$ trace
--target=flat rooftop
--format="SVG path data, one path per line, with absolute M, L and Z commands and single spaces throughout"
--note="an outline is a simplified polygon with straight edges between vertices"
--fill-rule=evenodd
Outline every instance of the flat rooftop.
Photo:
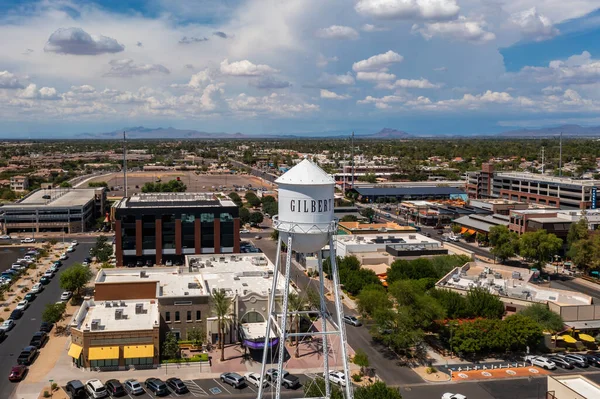
M 86 205 L 89 202 L 94 200 L 96 192 L 96 189 L 79 189 L 58 188 L 54 189 L 41 189 L 33 192 L 19 202 L 11 204 L 7 204 L 2 207 L 6 208 L 42 207 L 78 207 Z
M 374 234 L 369 234 L 337 235 L 336 238 L 337 243 L 344 245 L 367 245 L 380 244 L 384 247 L 390 244 L 403 243 L 415 245 L 418 244 L 440 244 L 440 242 L 434 239 L 418 233 L 410 232 L 405 233 L 383 234 L 380 235 Z
M 475 287 L 483 288 L 496 295 L 539 303 L 553 302 L 559 305 L 590 305 L 593 297 L 577 292 L 550 288 L 535 284 L 530 282 L 535 273 L 527 269 L 494 264 L 492 265 L 476 262 L 470 262 L 460 267 L 456 268 L 437 282 L 435 286 L 464 290 L 468 290 Z
M 585 186 L 595 186 L 600 185 L 600 180 L 586 179 L 576 179 L 568 177 L 561 177 L 544 175 L 524 172 L 496 172 L 493 179 L 500 178 L 511 178 L 531 181 L 540 182 L 552 182 L 560 184 L 580 185 Z
M 84 301 L 78 312 L 74 315 L 71 326 L 80 330 L 93 332 L 150 330 L 159 325 L 159 315 L 158 304 L 153 300 L 100 301 L 96 302 L 92 298 Z
M 127 198 L 124 198 L 114 205 L 117 209 L 121 208 L 133 209 L 137 208 L 178 207 L 223 206 L 235 206 L 234 202 L 228 199 L 220 199 L 213 193 L 192 193 L 186 192 L 184 193 L 139 193 Z
M 186 272 L 184 267 L 167 267 L 157 268 L 156 267 L 139 269 L 127 268 L 101 269 L 98 273 L 96 279 L 96 283 L 118 283 L 148 281 L 154 281 L 158 283 L 157 293 L 157 297 L 176 297 L 189 295 L 194 296 L 206 295 L 206 291 L 204 290 L 201 275 L 197 273 L 192 273 Z
M 349 222 L 339 222 L 338 225 L 343 228 L 352 231 L 370 231 L 374 232 L 379 231 L 384 232 L 388 230 L 403 231 L 412 232 L 417 230 L 413 227 L 409 226 L 404 226 L 393 222 L 381 223 L 371 223 Z
M 578 394 L 587 399 L 591 399 L 600 398 L 600 387 L 599 385 L 580 375 L 570 375 L 566 376 L 552 376 L 550 377 L 567 387 L 575 393 Z

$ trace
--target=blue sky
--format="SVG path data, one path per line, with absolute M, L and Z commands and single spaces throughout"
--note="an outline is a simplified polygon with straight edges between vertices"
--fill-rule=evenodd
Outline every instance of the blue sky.
M 191 128 L 211 132 L 242 132 L 248 134 L 351 132 L 370 133 L 389 127 L 420 134 L 474 134 L 572 123 L 600 125 L 599 111 L 600 47 L 600 13 L 597 0 L 286 0 L 104 1 L 0 1 L 0 136 L 28 138 L 46 134 L 72 136 L 84 132 L 104 132 L 131 126 Z

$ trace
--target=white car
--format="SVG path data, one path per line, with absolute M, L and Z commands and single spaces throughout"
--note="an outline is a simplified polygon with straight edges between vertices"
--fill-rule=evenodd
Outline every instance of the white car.
M 54 272 L 52 270 L 48 270 L 42 275 L 45 277 L 50 278 L 50 279 L 54 277 Z
M 531 365 L 539 367 L 550 370 L 555 369 L 556 369 L 556 364 L 552 361 L 545 357 L 539 356 L 525 356 L 525 361 L 529 362 Z
M 257 373 L 249 372 L 244 375 L 245 380 L 246 379 L 247 383 L 253 385 L 258 388 L 260 385 L 261 376 Z M 263 379 L 263 387 L 266 387 L 268 384 L 265 377 L 265 379 Z
M 39 283 L 37 283 L 31 288 L 31 292 L 37 294 L 44 290 L 44 288 L 43 284 Z
M 441 398 L 442 399 L 467 399 L 466 395 L 449 393 L 444 393 Z
M 67 248 L 67 252 L 73 252 L 75 251 L 75 247 L 74 246 L 70 246 Z
M 345 376 L 343 372 L 330 370 L 328 374 L 327 375 L 330 381 L 343 387 L 347 386 L 346 385 Z M 325 379 L 325 374 L 324 377 Z
M 4 240 L 8 240 L 12 238 L 11 237 L 10 235 L 2 235 L 1 234 L 0 239 Z
M 240 232 L 242 234 L 246 234 L 251 232 L 247 229 L 241 229 Z
M 62 293 L 60 299 L 62 301 L 67 301 L 71 298 L 72 294 L 72 292 L 70 291 L 66 291 Z
M 108 392 L 105 387 L 100 380 L 96 379 L 91 379 L 86 382 L 85 386 L 88 393 L 91 398 L 103 398 L 109 396 Z
M 72 246 L 76 246 L 78 245 L 78 241 L 77 240 L 73 240 L 70 245 Z
M 35 239 L 33 238 L 29 237 L 27 238 L 21 239 L 20 243 L 35 243 Z
M 27 300 L 22 300 L 17 304 L 16 309 L 23 311 L 27 309 L 29 305 L 29 301 Z
M 25 268 L 25 266 L 19 263 L 16 263 L 11 265 L 11 269 L 18 271 L 20 270 L 24 270 Z
M 0 325 L 0 330 L 4 330 L 6 332 L 11 330 L 15 325 L 15 324 L 14 320 L 10 319 L 5 321 Z
M 58 271 L 58 266 L 55 264 L 54 264 L 50 266 L 49 270 L 55 273 L 56 272 Z
M 60 257 L 58 258 L 61 260 L 66 260 L 68 257 L 67 253 L 62 253 Z

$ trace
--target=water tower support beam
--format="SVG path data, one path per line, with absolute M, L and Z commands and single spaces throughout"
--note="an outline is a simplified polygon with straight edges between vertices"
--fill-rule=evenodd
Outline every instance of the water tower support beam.
M 346 384 L 345 388 L 346 394 L 346 399 L 350 399 L 353 398 L 352 391 L 352 385 L 349 371 L 348 356 L 347 358 L 346 335 L 345 324 L 343 320 L 343 304 L 342 304 L 339 292 L 339 277 L 338 270 L 334 248 L 337 248 L 335 246 L 333 234 L 329 236 L 330 259 L 333 281 L 333 289 L 337 320 L 340 336 L 340 346 L 342 361 Z
M 319 283 L 320 310 L 320 314 L 322 331 L 325 334 L 327 333 L 327 321 L 326 317 L 327 313 L 326 302 L 324 290 L 324 273 L 322 263 L 322 250 L 318 250 L 318 261 Z M 322 336 L 322 341 L 324 357 L 324 372 L 328 374 L 329 368 L 329 352 L 327 334 Z M 331 397 L 331 392 L 330 379 L 325 377 L 325 395 L 327 398 Z M 333 247 L 330 246 L 330 252 Z
M 287 241 L 287 251 L 286 255 L 284 291 L 282 301 L 282 305 L 281 336 L 279 344 L 277 380 L 276 385 L 276 398 L 281 398 L 281 388 L 283 376 L 283 371 L 284 355 L 286 351 L 286 347 L 285 347 L 287 336 L 288 301 L 290 282 L 290 270 L 292 259 L 292 239 L 293 235 L 289 233 Z

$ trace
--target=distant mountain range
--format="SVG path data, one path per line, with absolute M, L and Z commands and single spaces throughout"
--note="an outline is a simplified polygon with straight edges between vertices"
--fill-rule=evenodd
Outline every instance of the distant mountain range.
M 570 125 L 564 125 L 555 127 L 535 129 L 524 129 L 509 131 L 498 134 L 499 137 L 506 138 L 539 138 L 554 137 L 558 136 L 562 133 L 564 137 L 587 137 L 600 136 L 600 126 L 583 127 L 579 125 L 572 124 Z

